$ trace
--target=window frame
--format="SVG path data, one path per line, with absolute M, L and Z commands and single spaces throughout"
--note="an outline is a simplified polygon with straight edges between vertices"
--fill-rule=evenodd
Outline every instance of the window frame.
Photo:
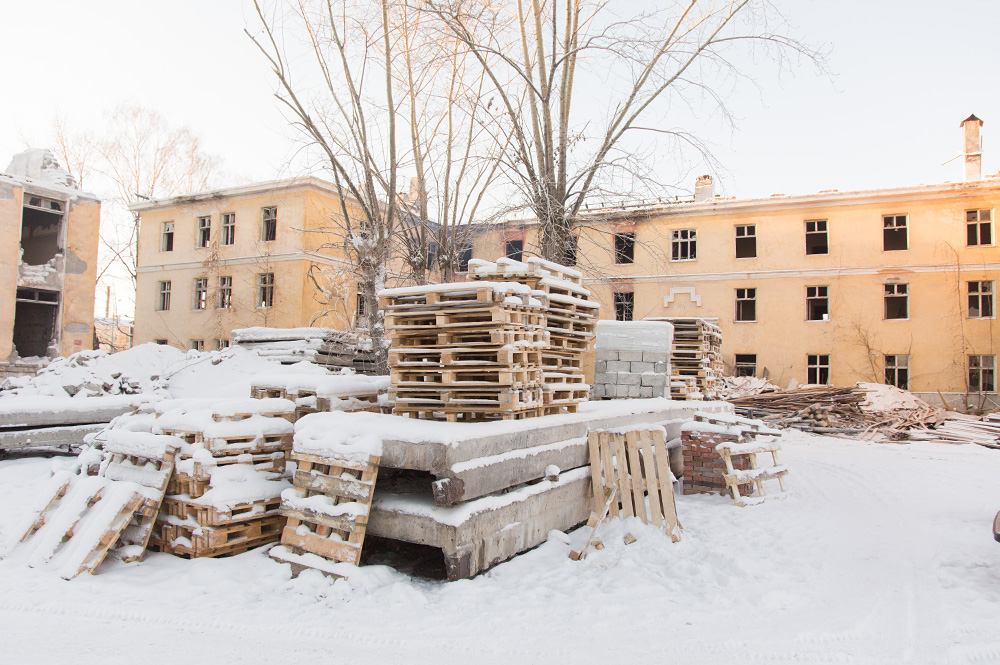
M 807 354 L 807 370 L 806 385 L 832 385 L 830 381 L 831 377 L 831 369 L 830 354 Z M 824 370 L 826 374 L 825 381 L 822 381 Z
M 966 209 L 966 247 L 992 247 L 996 245 L 993 209 L 989 208 L 986 209 Z M 970 237 L 969 232 L 974 225 L 977 229 L 976 236 L 976 242 L 972 243 L 969 242 Z M 989 242 L 982 242 L 982 230 L 985 226 L 989 231 Z M 989 213 L 989 219 L 985 221 L 982 220 L 982 213 Z M 976 213 L 976 220 L 970 220 L 969 218 L 970 213 Z
M 260 209 L 260 242 L 272 242 L 276 241 L 277 231 L 277 206 L 265 206 Z M 272 237 L 267 237 L 269 235 Z
M 671 247 L 670 262 L 688 262 L 697 260 L 697 229 L 685 228 L 683 229 L 671 229 Z M 681 258 L 679 256 L 685 252 L 679 250 L 686 248 L 688 256 Z
M 192 301 L 192 311 L 203 311 L 207 309 L 208 293 L 208 277 L 199 277 L 194 279 L 194 283 L 192 291 L 193 298 Z
M 236 217 L 235 213 L 223 213 L 221 216 L 220 231 L 220 245 L 225 246 L 231 246 L 235 244 Z
M 910 319 L 908 283 L 885 283 L 883 286 L 883 320 L 890 321 Z M 890 299 L 902 301 L 905 315 L 901 317 L 897 316 L 889 316 Z M 902 289 L 902 294 L 898 293 L 898 289 Z M 891 289 L 894 293 L 889 293 Z
M 174 245 L 175 223 L 174 221 L 165 221 L 161 223 L 161 236 L 160 251 L 161 253 L 172 252 Z
M 756 287 L 741 287 L 735 289 L 735 301 L 734 322 L 746 323 L 757 322 L 756 293 Z M 742 311 L 741 304 L 749 303 L 752 310 L 753 318 L 741 318 L 741 314 L 746 314 Z
M 635 232 L 614 232 L 613 247 L 614 261 L 615 265 L 632 265 L 635 261 L 635 248 L 636 236 Z
M 757 378 L 757 371 L 758 357 L 756 353 L 748 354 L 734 353 L 734 376 L 739 377 L 745 376 Z M 745 373 L 745 370 L 749 367 L 753 368 L 751 373 Z M 752 358 L 752 363 L 745 359 Z M 743 359 L 741 362 L 741 356 Z
M 220 351 L 230 347 L 231 345 L 231 340 L 227 338 L 216 338 L 214 341 L 215 346 L 215 350 Z
M 172 280 L 164 280 L 158 281 L 156 307 L 156 311 L 161 312 L 170 311 L 171 300 Z
M 885 385 L 891 385 L 903 390 L 910 390 L 910 373 L 909 354 L 885 354 L 883 357 L 883 376 Z M 902 371 L 904 379 L 899 381 L 900 373 Z M 899 359 L 904 359 L 901 363 Z M 892 361 L 890 365 L 890 358 Z
M 274 272 L 257 273 L 257 297 L 255 301 L 255 305 L 256 309 L 273 309 L 274 303 L 275 285 Z
M 744 224 L 740 225 L 735 225 L 735 250 L 734 259 L 743 259 L 758 258 L 757 249 L 757 245 L 756 224 Z M 746 241 L 752 241 L 752 254 L 744 256 L 740 256 L 740 242 L 742 239 L 746 245 Z M 743 233 L 741 236 L 741 229 Z
M 909 250 L 909 238 L 908 234 L 909 230 L 909 217 L 908 213 L 896 213 L 892 214 L 882 214 L 883 224 L 883 252 L 905 251 Z M 887 244 L 888 237 L 887 232 L 897 233 L 901 228 L 903 231 L 903 241 L 904 247 L 888 249 Z M 903 222 L 901 227 L 898 222 L 902 218 Z M 891 219 L 893 226 L 888 226 Z
M 232 276 L 225 275 L 225 276 L 220 275 L 218 278 L 218 286 L 216 304 L 216 309 L 220 309 L 227 310 L 232 309 L 233 295 L 233 285 Z
M 211 216 L 197 216 L 196 233 L 196 248 L 209 248 L 211 241 Z
M 829 219 L 815 219 L 813 220 L 805 220 L 805 254 L 808 256 L 825 256 L 830 254 Z M 810 236 L 821 236 L 824 238 L 824 251 L 810 251 Z M 814 225 L 814 230 L 810 231 L 810 225 Z M 822 230 L 819 230 L 819 225 L 822 225 Z
M 473 246 L 471 243 L 467 243 L 463 246 L 459 255 L 456 268 L 456 272 L 465 273 L 469 272 L 469 263 L 473 257 Z
M 189 339 L 189 349 L 201 352 L 205 351 L 204 350 L 204 339 Z
M 523 248 L 524 244 L 523 239 L 510 239 L 505 240 L 504 255 L 506 258 L 520 262 L 523 258 Z
M 808 322 L 829 322 L 831 319 L 830 289 L 829 285 L 806 285 L 806 316 L 805 320 Z M 825 318 L 811 318 L 812 309 L 811 302 L 821 300 L 825 301 L 826 307 Z M 816 289 L 815 295 L 810 295 L 810 289 Z M 826 295 L 819 295 L 819 289 L 823 289 Z
M 967 282 L 967 318 L 973 320 L 979 319 L 986 320 L 994 319 L 996 314 L 995 303 L 995 297 L 996 293 L 994 280 L 971 280 Z M 978 315 L 973 315 L 973 300 L 978 301 L 979 311 Z M 982 307 L 984 302 L 988 303 L 989 314 L 984 315 L 983 312 L 986 308 Z M 975 293 L 973 292 L 972 287 L 975 284 L 979 285 Z M 986 290 L 981 290 L 987 285 Z
M 967 371 L 968 388 L 970 393 L 982 394 L 997 393 L 996 374 L 996 355 L 986 354 L 969 354 L 967 357 Z M 984 376 L 989 375 L 989 390 L 983 390 L 984 384 Z M 984 360 L 988 360 L 988 367 L 984 365 Z M 978 384 L 978 389 L 972 387 L 974 383 Z M 973 381 L 974 371 L 977 378 L 975 382 Z
M 615 317 L 615 321 L 635 321 L 635 300 L 633 291 L 623 291 L 619 292 L 615 291 L 613 294 Z

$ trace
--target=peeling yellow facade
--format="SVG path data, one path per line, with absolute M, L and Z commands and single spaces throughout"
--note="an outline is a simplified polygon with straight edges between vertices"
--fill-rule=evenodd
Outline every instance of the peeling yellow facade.
M 601 318 L 613 318 L 632 301 L 631 317 L 709 317 L 717 320 L 724 333 L 723 353 L 728 370 L 735 371 L 737 356 L 754 358 L 753 372 L 783 386 L 817 379 L 837 385 L 886 380 L 886 366 L 905 362 L 905 385 L 915 392 L 935 396 L 939 390 L 953 406 L 959 406 L 970 388 L 970 366 L 993 359 L 992 378 L 976 371 L 988 392 L 969 396 L 970 405 L 995 402 L 998 330 L 996 314 L 1000 251 L 996 242 L 996 214 L 1000 196 L 1000 178 L 972 182 L 853 192 L 834 192 L 753 200 L 719 199 L 590 212 L 578 230 L 578 265 L 602 307 Z M 538 246 L 535 225 L 510 223 L 477 239 L 474 256 L 489 259 L 504 255 L 506 239 L 523 239 L 526 255 Z M 807 228 L 816 231 L 819 220 L 825 223 L 827 252 L 807 254 Z M 616 234 L 619 244 L 634 236 L 631 262 L 615 253 Z M 748 251 L 747 228 L 753 231 L 754 256 L 737 259 L 737 237 L 743 237 L 742 254 Z M 969 244 L 970 223 L 984 234 Z M 826 293 L 826 317 L 815 302 Z M 989 220 L 969 222 L 970 215 Z
M 349 330 L 355 325 L 356 287 L 335 221 L 342 218 L 340 201 L 333 186 L 314 178 L 302 178 L 227 189 L 134 204 L 131 209 L 141 215 L 135 321 L 135 344 L 160 341 L 182 348 L 212 349 L 229 344 L 231 329 L 253 326 L 290 327 L 315 326 Z M 169 285 L 169 302 L 163 302 L 164 284 Z

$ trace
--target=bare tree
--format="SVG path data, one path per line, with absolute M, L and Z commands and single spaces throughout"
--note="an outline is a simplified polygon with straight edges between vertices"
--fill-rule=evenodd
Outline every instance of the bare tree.
M 433 14 L 475 57 L 514 132 L 508 174 L 539 223 L 540 251 L 549 260 L 564 261 L 573 254 L 572 228 L 588 197 L 606 189 L 625 191 L 647 176 L 627 137 L 641 131 L 698 144 L 695 138 L 662 122 L 671 103 L 689 104 L 693 95 L 709 99 L 725 112 L 724 99 L 712 86 L 740 73 L 731 59 L 739 46 L 760 46 L 779 59 L 793 51 L 820 63 L 820 55 L 770 26 L 783 20 L 767 0 L 676 0 L 659 3 L 654 11 L 639 9 L 623 17 L 627 4 L 598 0 L 498 0 L 490 4 L 488 18 L 475 0 L 422 0 L 420 8 Z M 595 95 L 580 88 L 600 84 L 606 110 L 600 115 L 581 98 Z

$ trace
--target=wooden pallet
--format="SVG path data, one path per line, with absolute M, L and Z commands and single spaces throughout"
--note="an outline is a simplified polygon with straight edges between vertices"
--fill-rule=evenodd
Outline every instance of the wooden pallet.
M 538 383 L 543 375 L 538 367 L 480 367 L 458 366 L 436 366 L 438 367 L 419 368 L 399 367 L 390 369 L 390 381 L 397 391 L 412 387 L 438 386 L 443 387 L 450 386 L 458 388 L 467 387 L 498 387 L 502 386 L 519 387 Z
M 418 408 L 422 411 L 449 409 L 461 407 L 482 411 L 493 410 L 522 410 L 539 407 L 543 398 L 541 385 L 523 388 L 500 387 L 492 388 L 468 388 L 448 387 L 394 388 L 390 390 L 390 398 L 394 403 L 396 408 Z
M 358 565 L 366 532 L 380 461 L 379 456 L 369 456 L 366 464 L 332 457 L 293 453 L 292 457 L 297 463 L 294 485 L 302 499 L 318 496 L 326 497 L 326 505 L 333 509 L 327 512 L 305 507 L 287 499 L 283 500 L 281 512 L 289 521 L 282 534 L 281 545 L 294 554 L 314 554 L 328 560 Z M 338 513 L 335 506 L 345 506 L 345 510 Z
M 542 328 L 545 324 L 544 314 L 537 310 L 528 310 L 499 305 L 481 307 L 398 313 L 390 312 L 385 315 L 385 327 L 394 332 L 401 332 L 431 328 L 456 329 L 494 328 L 500 326 L 515 326 L 529 328 Z
M 240 436 L 214 437 L 205 441 L 199 432 L 199 437 L 205 448 L 215 456 L 259 455 L 291 450 L 293 434 L 269 434 L 261 436 Z
M 680 525 L 677 516 L 664 430 L 656 429 L 621 432 L 596 431 L 588 434 L 595 511 L 600 510 L 612 490 L 617 490 L 617 499 L 610 505 L 610 516 L 615 517 L 638 517 L 642 522 L 659 527 L 675 542 L 680 540 Z
M 186 558 L 215 558 L 239 554 L 254 548 L 279 541 L 286 522 L 285 517 L 279 513 L 261 518 L 221 527 L 210 527 L 192 526 L 158 522 L 162 529 L 159 546 L 161 551 Z
M 507 288 L 497 287 L 492 284 L 479 284 L 472 282 L 451 284 L 454 287 L 446 290 L 432 289 L 420 292 L 397 294 L 384 294 L 379 297 L 379 307 L 392 312 L 418 308 L 439 308 L 488 304 L 510 304 L 510 298 L 519 299 L 521 306 L 528 307 L 530 295 L 526 293 L 513 293 Z M 513 281 L 511 280 L 495 280 L 499 281 Z
M 450 330 L 422 329 L 403 332 L 394 330 L 387 331 L 393 349 L 456 347 L 489 347 L 528 344 L 539 346 L 547 345 L 549 340 L 548 333 L 541 329 L 528 330 L 516 327 L 497 327 L 471 330 Z
M 164 499 L 161 512 L 182 519 L 193 519 L 199 526 L 212 527 L 225 526 L 263 517 L 277 512 L 281 502 L 280 497 L 276 497 L 238 504 L 227 510 L 221 510 L 212 505 L 206 505 L 169 496 Z
M 388 359 L 391 368 L 400 367 L 443 365 L 471 365 L 483 367 L 491 366 L 510 367 L 518 366 L 527 367 L 541 365 L 542 351 L 537 348 L 513 348 L 509 346 L 490 346 L 492 347 L 450 348 L 418 348 L 390 349 Z
M 548 414 L 542 404 L 533 407 L 516 409 L 505 407 L 490 408 L 486 407 L 462 407 L 458 408 L 415 406 L 394 406 L 392 414 L 421 419 L 438 420 L 442 418 L 449 422 L 483 422 L 499 420 L 519 420 Z M 551 413 L 562 413 L 558 409 L 560 405 L 553 405 Z M 567 412 L 575 413 L 575 409 Z M 567 407 L 571 405 L 561 405 Z
M 786 491 L 785 480 L 787 468 L 779 464 L 778 455 L 780 445 L 775 441 L 770 442 L 734 443 L 726 442 L 719 444 L 716 448 L 726 466 L 725 481 L 732 494 L 736 506 L 743 507 L 761 502 L 766 498 L 763 482 L 770 480 L 777 480 L 782 494 Z M 750 469 L 737 471 L 732 464 L 732 456 L 748 456 Z M 756 495 L 752 497 L 742 497 L 739 486 L 752 482 L 756 489 Z M 757 463 L 759 454 L 771 454 L 771 466 L 759 467 Z

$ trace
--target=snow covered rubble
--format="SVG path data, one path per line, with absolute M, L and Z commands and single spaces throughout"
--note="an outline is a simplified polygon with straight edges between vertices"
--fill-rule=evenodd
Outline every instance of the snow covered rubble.
M 784 460 L 794 471 L 788 499 L 740 510 L 718 496 L 677 496 L 678 511 L 686 530 L 678 545 L 642 525 L 613 523 L 600 532 L 606 547 L 575 563 L 566 557 L 583 533 L 553 533 L 542 546 L 469 581 L 447 584 L 412 578 L 383 566 L 363 566 L 351 579 L 334 584 L 315 572 L 296 578 L 259 550 L 227 559 L 186 561 L 155 553 L 139 564 L 106 563 L 98 575 L 68 584 L 43 571 L 0 563 L 0 632 L 5 662 L 64 663 L 69 654 L 78 663 L 134 662 L 137 652 L 148 663 L 175 662 L 179 648 L 203 661 L 264 662 L 286 659 L 290 650 L 300 660 L 320 660 L 336 645 L 337 657 L 365 662 L 439 663 L 443 656 L 465 656 L 484 663 L 621 662 L 733 663 L 738 662 L 995 662 L 1000 651 L 996 622 L 1000 600 L 1000 548 L 989 535 L 989 524 L 1000 503 L 1000 456 L 982 447 L 917 443 L 892 446 L 795 433 L 782 436 Z M 24 497 L 36 491 L 49 473 L 49 461 L 35 459 L 0 462 L 0 533 L 18 521 Z M 137 644 L 142 645 L 117 653 L 108 644 Z M 639 539 L 627 547 L 621 539 L 626 529 Z

